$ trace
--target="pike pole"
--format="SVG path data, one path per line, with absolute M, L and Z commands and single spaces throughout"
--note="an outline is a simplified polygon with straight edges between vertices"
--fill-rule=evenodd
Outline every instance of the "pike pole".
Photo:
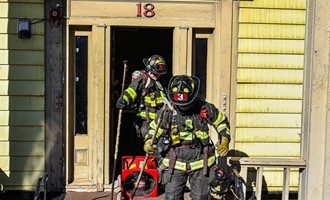
M 173 109 L 168 100 L 164 97 L 163 100 L 164 100 L 164 104 L 161 110 L 156 126 L 155 130 L 155 134 L 153 135 L 151 141 L 152 139 L 152 145 L 154 144 L 155 138 L 158 131 L 161 123 L 163 119 L 163 116 L 165 112 L 167 105 L 171 110 Z M 148 161 L 149 153 L 146 153 L 146 155 L 141 167 L 140 166 L 140 170 L 137 181 L 136 182 L 130 198 L 130 200 L 133 200 L 134 196 L 142 176 L 144 170 L 147 162 Z
M 122 109 L 119 109 L 118 121 L 117 126 L 117 131 L 116 140 L 114 156 L 114 162 L 112 178 L 112 187 L 111 196 L 111 200 L 113 200 L 114 186 L 115 175 L 117 162 L 118 151 L 120 136 L 121 119 L 122 117 Z M 127 60 L 123 61 L 124 65 L 123 78 L 122 83 L 121 94 L 120 98 L 122 98 L 124 92 L 125 82 L 127 67 Z

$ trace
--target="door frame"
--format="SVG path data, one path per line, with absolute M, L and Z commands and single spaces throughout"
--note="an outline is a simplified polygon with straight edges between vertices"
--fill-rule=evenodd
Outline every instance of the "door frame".
M 113 108 L 110 104 L 111 93 L 110 80 L 113 75 L 110 64 L 111 52 L 110 50 L 111 28 L 116 26 L 127 27 L 142 27 L 173 28 L 173 75 L 184 74 L 192 75 L 193 71 L 192 64 L 193 57 L 192 53 L 193 39 L 193 31 L 196 29 L 212 29 L 213 33 L 209 36 L 197 35 L 197 37 L 208 37 L 210 41 L 210 47 L 212 51 L 209 55 L 209 64 L 208 73 L 213 78 L 208 79 L 208 85 L 212 88 L 207 91 L 213 91 L 207 94 L 207 99 L 228 115 L 230 119 L 234 119 L 234 111 L 233 94 L 231 90 L 232 83 L 232 72 L 233 64 L 235 59 L 232 54 L 234 48 L 233 34 L 235 31 L 233 25 L 233 7 L 237 4 L 232 1 L 219 1 L 214 3 L 214 20 L 198 21 L 184 20 L 180 21 L 169 18 L 166 20 L 141 19 L 129 18 L 125 20 L 118 18 L 100 18 L 94 17 L 89 19 L 69 16 L 67 23 L 68 38 L 72 37 L 72 30 L 78 30 L 82 27 L 87 27 L 91 32 L 91 46 L 93 54 L 91 64 L 94 69 L 91 76 L 93 77 L 91 88 L 93 100 L 88 105 L 92 113 L 93 118 L 89 119 L 89 123 L 94 125 L 89 127 L 89 132 L 93 133 L 90 145 L 96 148 L 91 155 L 91 161 L 93 166 L 92 177 L 92 183 L 86 182 L 85 186 L 86 190 L 90 190 L 103 191 L 110 190 L 110 179 L 113 149 L 115 142 L 111 140 L 110 134 L 115 134 L 115 127 L 111 128 L 109 123 L 113 116 Z M 66 166 L 67 171 L 66 176 L 67 189 L 72 185 L 72 190 L 77 189 L 72 183 L 72 172 L 70 166 L 74 158 L 72 151 L 73 138 L 72 131 L 72 123 L 69 116 L 72 111 L 70 107 L 70 98 L 66 99 L 66 132 L 67 140 L 66 149 L 67 153 Z M 71 64 L 68 60 L 66 75 L 66 96 L 70 97 L 70 69 Z M 116 6 L 119 2 L 102 2 L 102 4 L 110 3 Z M 78 4 L 72 6 L 71 12 L 75 14 L 75 9 Z M 67 46 L 67 54 L 71 59 L 70 53 L 71 49 Z M 69 46 L 72 44 L 69 38 Z M 196 3 L 196 8 L 200 6 Z M 82 189 L 81 185 L 78 186 Z

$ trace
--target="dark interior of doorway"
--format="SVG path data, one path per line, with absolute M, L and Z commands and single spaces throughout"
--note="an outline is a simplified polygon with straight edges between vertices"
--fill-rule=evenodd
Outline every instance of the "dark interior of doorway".
M 115 143 L 118 120 L 118 111 L 115 107 L 116 101 L 120 97 L 123 73 L 123 61 L 127 59 L 128 65 L 128 69 L 125 80 L 125 88 L 127 88 L 131 81 L 131 75 L 136 70 L 144 70 L 145 67 L 142 61 L 143 58 L 148 58 L 152 55 L 156 54 L 161 55 L 165 58 L 167 66 L 167 74 L 161 77 L 162 84 L 166 87 L 168 81 L 172 74 L 173 35 L 173 29 L 169 28 L 121 28 L 113 28 L 111 34 L 111 66 L 113 74 L 111 82 L 112 82 L 112 101 L 111 103 L 114 109 L 113 121 L 110 123 L 111 125 L 110 129 L 113 134 L 111 137 Z M 124 110 L 122 115 L 118 157 L 118 163 L 116 167 L 116 176 L 120 173 L 121 167 L 121 160 L 122 156 L 130 156 L 145 155 L 143 148 L 143 143 L 142 139 L 137 137 L 133 124 L 136 118 L 136 111 L 132 110 Z M 111 158 L 113 158 L 113 151 L 114 147 L 114 143 L 111 148 L 112 153 Z

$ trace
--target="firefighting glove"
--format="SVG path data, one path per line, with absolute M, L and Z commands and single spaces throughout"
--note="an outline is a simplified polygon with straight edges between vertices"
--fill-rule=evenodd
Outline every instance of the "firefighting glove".
M 152 139 L 148 139 L 145 143 L 143 149 L 144 147 L 144 150 L 145 152 L 150 154 L 154 152 L 154 151 L 157 146 L 157 145 L 152 143 Z
M 216 152 L 217 152 L 219 156 L 224 156 L 228 153 L 229 149 L 229 142 L 228 138 L 224 137 L 221 137 L 221 144 L 219 139 L 215 145 L 216 147 Z
M 116 107 L 117 109 L 121 109 L 125 108 L 127 104 L 126 105 L 126 101 L 122 98 L 119 98 L 116 103 Z

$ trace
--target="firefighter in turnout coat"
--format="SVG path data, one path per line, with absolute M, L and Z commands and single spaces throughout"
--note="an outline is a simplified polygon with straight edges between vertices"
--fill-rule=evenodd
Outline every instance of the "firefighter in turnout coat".
M 133 107 L 138 110 L 137 118 L 134 124 L 138 136 L 141 137 L 141 133 L 144 136 L 147 132 L 148 128 L 148 124 L 151 120 L 155 119 L 157 111 L 162 107 L 164 103 L 162 98 L 166 96 L 164 88 L 158 80 L 160 76 L 166 74 L 167 72 L 165 59 L 159 55 L 153 55 L 148 59 L 144 58 L 143 62 L 145 66 L 145 71 L 143 70 L 136 76 L 136 70 L 133 74 L 132 81 L 128 87 L 124 92 L 121 98 L 118 99 L 116 105 L 117 109 L 121 109 L 129 107 Z
M 215 165 L 216 161 L 215 151 L 221 156 L 225 156 L 228 152 L 230 137 L 229 123 L 226 116 L 223 114 L 211 103 L 206 102 L 197 97 L 199 90 L 200 82 L 198 78 L 193 76 L 179 75 L 171 78 L 168 85 L 168 91 L 167 96 L 171 103 L 173 109 L 169 109 L 165 110 L 164 114 L 157 133 L 155 133 L 155 129 L 158 117 L 149 124 L 149 131 L 145 138 L 144 150 L 150 154 L 156 149 L 162 154 L 160 169 L 161 182 L 165 185 L 165 199 L 170 200 L 184 200 L 184 188 L 189 177 L 190 185 L 190 197 L 194 200 L 210 199 L 209 184 L 213 176 L 211 168 Z M 213 126 L 219 135 L 219 141 L 214 145 L 210 138 L 208 125 Z M 153 145 L 151 137 L 156 134 Z

